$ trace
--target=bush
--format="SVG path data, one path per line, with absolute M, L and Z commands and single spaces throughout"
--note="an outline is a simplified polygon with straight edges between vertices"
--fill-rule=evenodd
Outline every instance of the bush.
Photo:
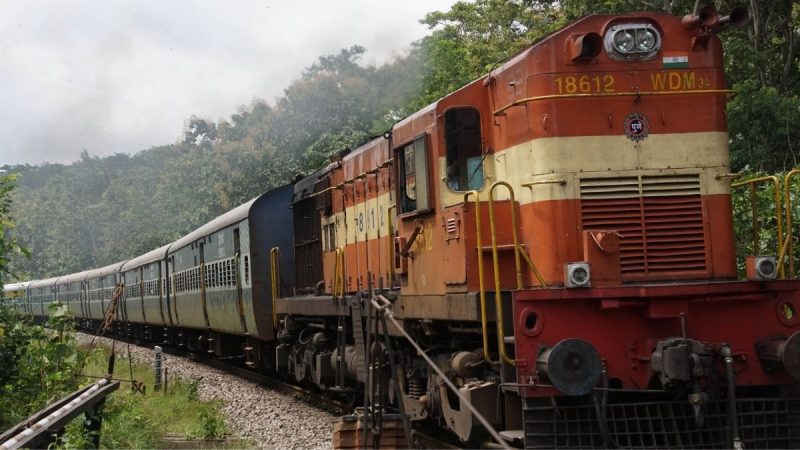
M 0 429 L 9 428 L 50 403 L 78 389 L 87 353 L 78 349 L 72 332 L 73 320 L 66 306 L 55 303 L 50 305 L 49 329 L 33 324 L 29 318 L 6 306 L 0 306 L 0 362 L 0 390 L 3 394 L 0 398 Z

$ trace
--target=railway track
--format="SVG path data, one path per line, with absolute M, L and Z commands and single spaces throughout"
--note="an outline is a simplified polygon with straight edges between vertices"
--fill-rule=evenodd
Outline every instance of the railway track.
M 163 353 L 171 356 L 185 358 L 190 361 L 225 373 L 234 377 L 248 381 L 262 387 L 290 397 L 311 407 L 338 416 L 344 416 L 356 414 L 356 408 L 346 403 L 333 399 L 314 391 L 254 371 L 233 362 L 234 360 L 222 360 L 194 353 L 175 347 L 162 346 Z M 419 430 L 412 430 L 411 439 L 415 448 L 460 448 L 435 436 L 424 433 Z M 135 346 L 140 350 L 152 352 L 152 345 L 139 343 L 116 336 L 105 336 L 109 339 L 115 339 L 119 342 Z M 119 356 L 126 352 L 118 346 Z M 89 334 L 84 334 L 89 340 L 94 336 Z
M 286 382 L 252 370 L 234 363 L 194 353 L 181 349 L 161 344 L 162 349 L 165 354 L 187 358 L 191 361 L 213 368 L 264 387 L 290 396 L 335 415 L 345 415 L 353 413 L 355 408 L 348 404 L 328 397 L 322 394 L 300 386 Z M 140 342 L 117 336 L 107 336 L 107 338 L 112 339 L 152 351 L 152 344 L 144 345 Z
M 354 412 L 354 407 L 303 387 L 288 383 L 223 360 L 215 359 L 173 348 L 165 348 L 166 353 L 186 357 L 191 360 L 247 380 L 272 390 L 291 396 L 335 415 L 346 415 Z

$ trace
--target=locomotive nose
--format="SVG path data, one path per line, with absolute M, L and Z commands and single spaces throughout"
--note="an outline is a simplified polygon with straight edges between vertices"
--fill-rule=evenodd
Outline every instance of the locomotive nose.
M 758 354 L 766 371 L 770 372 L 783 368 L 795 381 L 800 382 L 800 331 L 793 333 L 788 339 L 773 339 L 762 341 L 757 344 Z
M 581 396 L 589 393 L 597 384 L 601 375 L 602 365 L 598 352 L 593 346 L 584 340 L 572 338 L 562 341 L 540 353 L 537 359 L 537 369 L 540 374 L 546 377 L 557 390 L 567 395 L 574 396 Z

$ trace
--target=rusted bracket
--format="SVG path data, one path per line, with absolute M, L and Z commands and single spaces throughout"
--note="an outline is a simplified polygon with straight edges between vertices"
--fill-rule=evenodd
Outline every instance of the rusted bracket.
M 402 249 L 399 252 L 402 257 L 408 258 L 410 254 L 409 252 L 417 237 L 423 230 L 422 224 L 418 221 L 413 232 Z

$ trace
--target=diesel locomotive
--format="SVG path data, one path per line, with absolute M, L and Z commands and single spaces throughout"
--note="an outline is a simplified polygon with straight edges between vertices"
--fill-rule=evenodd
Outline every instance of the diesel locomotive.
M 800 318 L 800 281 L 782 277 L 783 257 L 756 255 L 747 258 L 747 279 L 738 279 L 732 212 L 726 104 L 731 92 L 725 85 L 721 42 L 715 34 L 728 23 L 742 25 L 748 16 L 741 8 L 724 17 L 707 6 L 684 19 L 658 13 L 589 16 L 568 25 L 513 56 L 486 75 L 405 118 L 383 135 L 332 156 L 329 166 L 239 206 L 180 239 L 144 255 L 103 268 L 16 286 L 18 307 L 37 317 L 47 316 L 49 302 L 68 304 L 81 326 L 96 328 L 111 311 L 113 332 L 140 340 L 170 344 L 227 358 L 239 358 L 250 367 L 275 373 L 386 414 L 400 410 L 412 430 L 438 430 L 444 437 L 468 446 L 488 445 L 489 436 L 500 436 L 503 445 L 537 448 L 633 447 L 638 448 L 783 448 L 800 446 Z

